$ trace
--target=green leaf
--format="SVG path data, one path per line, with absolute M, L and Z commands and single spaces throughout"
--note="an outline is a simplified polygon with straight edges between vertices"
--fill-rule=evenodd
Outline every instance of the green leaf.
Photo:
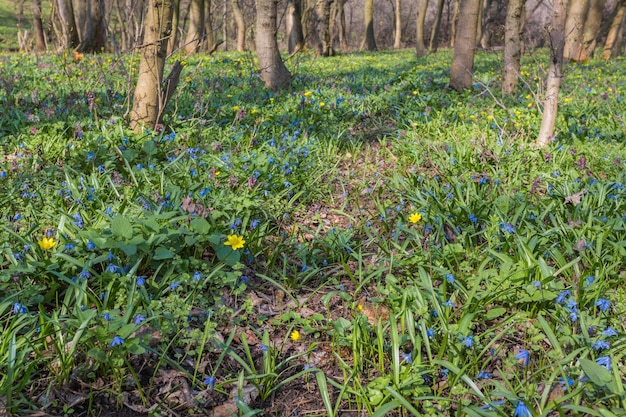
M 116 215 L 111 221 L 111 229 L 114 235 L 126 239 L 130 239 L 133 235 L 133 231 L 131 223 L 122 215 Z
M 154 260 L 158 260 L 171 259 L 174 257 L 174 253 L 167 249 L 163 247 L 157 247 L 155 251 L 153 257 Z
M 210 229 L 210 224 L 206 219 L 202 218 L 194 218 L 190 223 L 192 230 L 200 234 L 205 234 L 209 233 Z
M 107 357 L 104 351 L 103 351 L 98 348 L 94 347 L 95 348 L 91 348 L 88 352 L 88 357 L 95 359 L 100 362 L 104 363 L 107 361 Z
M 582 370 L 592 383 L 598 386 L 602 387 L 606 386 L 607 387 L 613 385 L 613 378 L 611 372 L 605 368 L 594 361 L 585 358 L 581 358 L 580 363 Z
M 485 313 L 484 318 L 488 320 L 494 319 L 501 316 L 507 312 L 506 308 L 498 307 L 496 308 L 492 308 Z

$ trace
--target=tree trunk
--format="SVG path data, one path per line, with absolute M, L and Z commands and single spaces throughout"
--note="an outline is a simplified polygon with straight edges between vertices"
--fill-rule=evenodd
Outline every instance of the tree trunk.
M 460 14 L 464 18 L 459 20 L 459 23 L 455 39 L 454 51 L 450 74 L 450 86 L 457 90 L 462 90 L 471 87 L 474 56 L 476 47 L 476 33 L 481 0 L 462 0 L 460 4 Z
M 337 4 L 337 10 L 336 19 L 339 29 L 338 31 L 340 47 L 343 53 L 348 53 L 348 46 L 346 36 L 346 31 L 345 12 L 344 8 L 345 0 L 336 0 Z
M 184 49 L 186 56 L 197 52 L 202 42 L 204 31 L 204 0 L 191 0 L 190 7 L 189 27 L 184 44 Z
M 167 55 L 171 55 L 175 51 L 178 46 L 179 32 L 180 6 L 180 0 L 172 0 L 172 31 L 170 36 L 168 40 Z M 206 1 L 210 3 L 210 0 Z
M 302 50 L 304 43 L 304 39 L 302 27 L 301 4 L 302 0 L 289 0 L 287 8 L 286 24 L 286 28 L 288 40 L 288 52 L 292 54 Z
M 570 0 L 566 21 L 565 32 L 564 59 L 578 61 L 581 59 L 582 52 L 583 34 L 584 26 L 589 7 L 589 0 Z
M 373 0 L 365 0 L 364 7 L 364 21 L 365 31 L 363 40 L 360 50 L 373 51 L 377 49 L 375 40 L 374 27 L 373 4 Z
M 454 49 L 454 45 L 456 36 L 458 17 L 460 6 L 460 0 L 454 0 L 454 9 L 451 23 L 451 27 L 450 34 L 451 32 L 450 43 L 450 47 Z
M 428 5 L 428 0 L 417 0 L 416 32 L 416 54 L 418 57 L 426 55 L 426 50 L 424 40 L 424 28 L 426 13 Z
M 316 32 L 319 36 L 319 41 L 317 47 L 317 51 L 320 56 L 330 56 L 335 54 L 331 47 L 330 18 L 331 0 L 321 0 L 318 2 L 316 11 L 317 17 L 317 25 Z
M 163 72 L 167 49 L 167 40 L 171 33 L 171 24 L 172 4 L 171 0 L 149 0 L 144 22 L 144 35 L 143 42 L 140 47 L 141 55 L 138 78 L 133 101 L 133 106 L 130 116 L 130 128 L 139 133 L 145 127 L 153 129 L 158 122 L 164 105 L 160 87 L 163 79 Z
M 504 68 L 502 87 L 502 93 L 509 95 L 513 93 L 518 83 L 520 67 L 522 34 L 521 21 L 524 11 L 524 6 L 525 0 L 509 0 L 506 17 L 505 26 Z
M 553 0 L 553 10 L 551 28 L 549 33 L 551 49 L 550 54 L 550 66 L 547 78 L 546 87 L 546 95 L 543 112 L 541 125 L 538 137 L 536 142 L 538 146 L 543 147 L 549 144 L 553 138 L 555 125 L 558 109 L 558 97 L 562 74 L 562 66 L 564 57 L 565 31 L 567 7 L 567 0 Z
M 58 11 L 62 26 L 63 37 L 62 44 L 62 49 L 73 49 L 79 45 L 79 38 L 74 16 L 74 13 L 71 0 L 57 0 Z
M 35 46 L 35 52 L 44 52 L 46 49 L 43 26 L 41 15 L 41 0 L 32 0 L 33 16 L 33 23 Z
M 581 60 L 585 60 L 592 56 L 596 45 L 596 40 L 600 30 L 602 22 L 602 16 L 605 4 L 605 0 L 590 0 L 590 5 L 583 32 L 583 43 Z
M 236 26 L 237 32 L 237 51 L 241 52 L 245 51 L 245 24 L 244 17 L 238 3 L 238 0 L 231 0 L 231 5 L 233 13 L 233 18 Z
M 264 82 L 266 87 L 273 90 L 277 90 L 287 86 L 291 83 L 292 77 L 282 61 L 278 47 L 276 36 L 277 24 L 277 0 L 257 0 L 257 21 L 256 48 L 257 56 L 260 68 L 261 78 Z
M 480 37 L 479 41 L 480 47 L 487 50 L 490 46 L 490 42 L 493 34 L 494 18 L 492 15 L 492 0 L 486 0 L 483 8 L 483 12 L 481 30 L 482 33 Z
M 402 22 L 401 17 L 401 0 L 396 0 L 395 5 L 395 14 L 394 45 L 394 49 L 400 49 L 401 47 Z
M 432 52 L 436 52 L 438 47 L 438 40 L 440 28 L 444 5 L 444 0 L 438 0 L 437 6 L 437 10 L 431 33 L 429 45 L 429 50 Z
M 204 31 L 205 35 L 204 50 L 210 53 L 214 52 L 217 46 L 213 30 L 211 0 L 204 0 L 205 7 L 204 12 Z
M 615 46 L 618 35 L 624 19 L 624 15 L 626 11 L 626 0 L 621 0 L 617 7 L 617 11 L 614 16 L 605 42 L 604 49 L 602 55 L 602 59 L 606 61 L 615 55 Z

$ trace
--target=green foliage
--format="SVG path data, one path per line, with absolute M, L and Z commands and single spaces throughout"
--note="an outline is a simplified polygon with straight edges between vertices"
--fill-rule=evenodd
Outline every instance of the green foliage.
M 185 406 L 201 413 L 228 399 L 235 387 L 240 414 L 253 415 L 293 385 L 315 398 L 329 416 L 348 408 L 376 416 L 392 412 L 417 415 L 520 415 L 525 406 L 532 415 L 609 415 L 624 411 L 624 262 L 626 249 L 623 99 L 625 91 L 622 62 L 592 62 L 567 69 L 555 142 L 541 151 L 529 146 L 540 125 L 540 93 L 529 87 L 541 83 L 543 53 L 522 67 L 523 84 L 513 97 L 499 97 L 497 54 L 479 54 L 475 87 L 463 93 L 447 90 L 448 51 L 415 61 L 409 50 L 314 59 L 304 54 L 289 62 L 297 75 L 291 88 L 276 95 L 263 90 L 249 56 L 231 53 L 187 58 L 181 85 L 161 127 L 138 135 L 123 128 L 131 88 L 125 75 L 138 65 L 133 57 L 92 56 L 76 62 L 60 56 L 1 55 L 0 106 L 9 110 L 1 115 L 0 214 L 4 221 L 0 229 L 0 400 L 10 412 L 24 413 L 42 406 L 54 413 L 73 411 L 35 383 L 46 380 L 51 387 L 110 384 L 119 405 L 131 389 L 146 408 L 169 401 L 153 399 L 165 371 L 173 370 L 189 384 L 193 397 Z M 241 396 L 252 388 L 259 398 L 245 402 Z

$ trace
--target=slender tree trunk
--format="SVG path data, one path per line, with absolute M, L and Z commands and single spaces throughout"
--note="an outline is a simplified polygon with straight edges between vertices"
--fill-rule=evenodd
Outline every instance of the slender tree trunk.
M 504 61 L 504 71 L 502 85 L 502 94 L 512 94 L 517 86 L 520 68 L 522 35 L 521 20 L 524 13 L 524 6 L 525 0 L 509 0 L 505 24 L 505 38 Z
M 373 0 L 365 0 L 364 7 L 364 21 L 365 31 L 363 40 L 360 50 L 373 51 L 377 49 L 375 40 L 374 27 L 374 5 Z
M 204 31 L 205 35 L 204 50 L 210 53 L 214 52 L 217 46 L 213 29 L 211 0 L 204 0 L 205 7 L 204 12 Z
M 42 52 L 46 50 L 46 46 L 45 42 L 43 26 L 41 15 L 41 0 L 32 0 L 33 18 L 33 24 L 35 44 L 35 52 Z
M 302 28 L 302 18 L 301 14 L 302 0 L 289 0 L 287 8 L 286 27 L 288 42 L 288 50 L 291 55 L 303 49 L 304 44 L 304 38 Z
M 479 18 L 480 0 L 462 0 L 460 4 L 460 14 L 464 18 L 459 20 L 459 26 L 456 34 L 453 58 L 450 74 L 450 86 L 457 90 L 462 90 L 471 87 L 474 57 L 476 46 L 476 31 Z
M 492 0 L 486 0 L 483 8 L 483 12 L 481 30 L 482 33 L 480 37 L 479 41 L 480 47 L 487 50 L 490 46 L 490 42 L 492 37 L 493 31 L 492 26 L 493 28 L 492 5 Z
M 122 16 L 122 12 L 120 2 L 120 0 L 116 0 L 114 4 L 115 6 L 115 10 L 117 19 L 120 26 L 120 47 L 123 52 L 128 50 L 129 35 L 128 37 L 128 27 L 125 20 Z
M 558 110 L 558 97 L 562 74 L 562 66 L 564 57 L 565 31 L 567 7 L 567 0 L 553 0 L 553 9 L 551 29 L 549 33 L 551 49 L 550 52 L 550 66 L 547 78 L 546 87 L 546 94 L 540 130 L 536 142 L 538 146 L 543 147 L 549 144 L 553 137 Z
M 63 49 L 73 49 L 79 45 L 79 38 L 74 16 L 74 13 L 71 0 L 57 0 L 58 11 L 62 26 L 63 36 Z
M 238 0 L 231 0 L 231 5 L 233 13 L 233 17 L 237 30 L 237 51 L 241 52 L 245 51 L 245 30 L 246 32 L 244 17 L 241 10 L 239 6 Z
M 336 20 L 338 25 L 339 39 L 340 47 L 343 53 L 348 53 L 348 46 L 346 36 L 346 29 L 345 12 L 344 8 L 345 0 L 337 0 L 337 9 Z
M 451 23 L 451 27 L 450 48 L 454 48 L 456 36 L 457 28 L 458 18 L 460 7 L 460 0 L 454 0 L 454 9 Z
M 184 50 L 186 55 L 192 54 L 198 51 L 203 39 L 204 29 L 204 0 L 191 0 L 190 7 L 189 27 L 184 44 Z
M 592 56 L 596 45 L 596 40 L 599 33 L 602 21 L 602 16 L 605 4 L 605 0 L 590 0 L 590 5 L 585 24 L 583 34 L 583 44 L 582 51 L 583 55 L 580 59 L 585 60 Z
M 436 52 L 438 48 L 438 42 L 439 34 L 443 12 L 444 4 L 444 0 L 438 0 L 437 5 L 437 10 L 431 33 L 429 45 L 429 50 L 432 52 Z
M 167 55 L 171 54 L 175 51 L 178 46 L 179 34 L 180 5 L 180 0 L 172 0 L 172 31 L 170 36 L 168 40 Z M 210 0 L 206 1 L 210 3 Z
M 395 5 L 395 14 L 394 45 L 394 49 L 400 49 L 401 47 L 402 21 L 401 16 L 401 8 L 402 0 L 396 0 Z
M 321 56 L 330 56 L 335 54 L 331 47 L 330 20 L 331 0 L 320 0 L 317 5 L 317 32 L 319 36 L 318 53 Z
M 141 55 L 137 85 L 134 94 L 133 107 L 130 114 L 130 128 L 139 133 L 145 127 L 152 129 L 157 123 L 164 105 L 160 89 L 163 79 L 163 72 L 167 49 L 167 40 L 171 33 L 171 24 L 172 4 L 171 0 L 149 0 L 144 22 L 144 35 L 143 42 L 140 47 Z
M 624 17 L 626 10 L 626 0 L 621 0 L 617 7 L 617 11 L 614 16 L 606 39 L 602 55 L 603 60 L 607 61 L 615 55 L 615 46 L 620 30 L 620 28 L 623 24 Z
M 565 30 L 565 35 L 564 58 L 568 60 L 580 61 L 582 53 L 583 34 L 584 26 L 589 7 L 589 0 L 570 0 L 566 21 Z
M 257 56 L 260 68 L 261 78 L 264 82 L 266 87 L 273 90 L 277 90 L 287 86 L 291 83 L 292 77 L 282 61 L 278 47 L 276 36 L 277 28 L 277 0 L 256 0 L 257 10 L 257 25 L 256 48 Z
M 417 57 L 426 55 L 426 51 L 424 39 L 424 28 L 426 13 L 428 5 L 428 0 L 417 0 L 416 32 L 416 53 Z

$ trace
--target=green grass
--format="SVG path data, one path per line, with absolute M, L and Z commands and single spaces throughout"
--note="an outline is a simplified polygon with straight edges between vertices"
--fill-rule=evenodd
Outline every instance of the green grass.
M 624 413 L 624 260 L 626 256 L 626 161 L 623 101 L 626 91 L 623 59 L 568 67 L 554 143 L 541 151 L 530 146 L 539 128 L 544 51 L 523 62 L 524 83 L 513 97 L 499 96 L 499 54 L 479 53 L 475 86 L 463 94 L 448 89 L 449 50 L 416 61 L 410 50 L 320 58 L 298 55 L 287 62 L 297 76 L 289 90 L 273 94 L 262 87 L 251 55 L 231 53 L 186 58 L 181 85 L 158 130 L 137 135 L 123 127 L 136 57 L 91 56 L 76 62 L 62 56 L 1 55 L 0 106 L 11 109 L 0 117 L 2 141 L 0 214 L 5 222 L 0 229 L 0 402 L 17 414 L 44 407 L 49 413 L 100 414 L 125 402 L 164 414 L 174 407 L 201 414 L 227 404 L 236 404 L 241 414 L 309 412 L 336 416 L 352 410 L 371 415 L 612 415 Z M 69 387 L 82 392 L 85 400 L 71 406 L 63 395 Z M 54 247 L 45 246 L 43 237 L 54 238 Z M 241 249 L 224 244 L 246 240 Z
M 30 7 L 31 6 L 30 2 L 25 2 L 24 15 L 24 19 L 20 22 L 17 17 L 17 10 L 14 4 L 16 2 L 9 0 L 0 0 L 0 51 L 19 50 L 18 35 L 18 30 L 30 30 L 32 39 L 32 17 Z

